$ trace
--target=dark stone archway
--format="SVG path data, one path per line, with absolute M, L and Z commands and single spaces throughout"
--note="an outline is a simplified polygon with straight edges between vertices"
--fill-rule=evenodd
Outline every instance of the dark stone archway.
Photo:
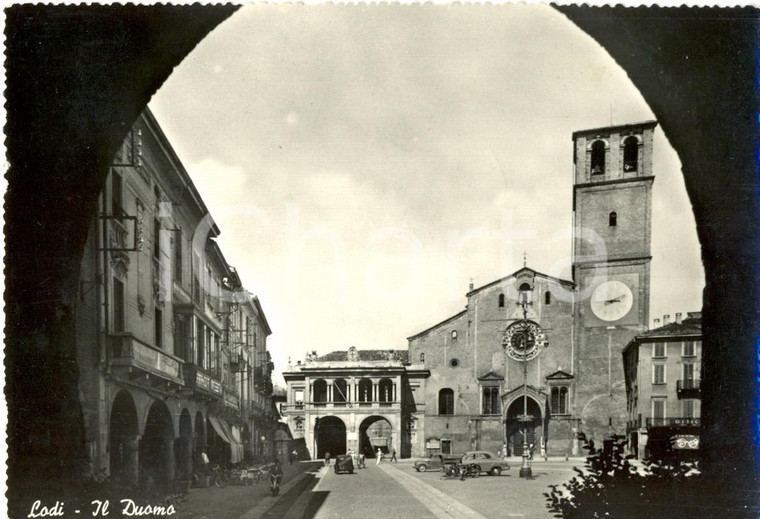
M 758 428 L 758 339 L 760 335 L 760 293 L 757 289 L 760 264 L 760 220 L 757 167 L 758 113 L 756 48 L 759 10 L 753 8 L 733 9 L 626 8 L 561 6 L 556 8 L 601 44 L 627 73 L 648 103 L 682 162 L 686 188 L 694 210 L 706 279 L 703 301 L 702 447 L 705 472 L 719 479 L 723 487 L 757 490 L 760 479 L 760 442 L 755 441 Z
M 527 445 L 534 444 L 536 452 L 540 452 L 539 447 L 542 437 L 545 441 L 545 432 L 543 429 L 543 418 L 540 406 L 533 397 L 528 396 L 527 398 L 519 397 L 514 399 L 508 407 L 506 412 L 505 443 L 508 449 L 508 455 L 515 456 L 522 456 L 524 447 L 524 435 L 527 439 Z M 522 422 L 519 417 L 526 413 L 527 406 L 527 414 L 533 418 L 531 422 Z
M 111 407 L 109 432 L 110 474 L 111 479 L 121 484 L 132 485 L 137 483 L 138 467 L 137 447 L 138 443 L 138 418 L 134 400 L 128 391 L 122 390 L 117 395 Z
M 5 212 L 6 260 L 6 306 L 5 395 L 8 402 L 8 460 L 9 510 L 12 517 L 28 513 L 14 488 L 26 488 L 25 475 L 46 483 L 53 493 L 63 497 L 73 477 L 87 463 L 82 412 L 77 385 L 75 318 L 81 258 L 87 233 L 112 155 L 147 102 L 176 66 L 208 32 L 238 9 L 234 6 L 65 6 L 18 4 L 5 9 L 7 122 L 5 130 L 9 167 Z M 50 438 L 44 448 L 25 456 L 22 449 L 31 435 Z M 33 464 L 35 470 L 26 470 L 24 464 Z
M 316 458 L 323 458 L 328 451 L 332 457 L 333 456 L 346 453 L 346 425 L 340 418 L 333 416 L 328 416 L 319 418 L 319 422 L 315 429 L 316 443 L 317 447 Z
M 9 188 L 6 200 L 6 397 L 8 404 L 8 493 L 11 516 L 29 511 L 14 508 L 24 473 L 53 485 L 73 475 L 77 460 L 85 459 L 84 428 L 78 397 L 74 320 L 80 262 L 87 230 L 112 155 L 140 111 L 182 58 L 211 30 L 234 12 L 236 6 L 75 6 L 17 5 L 6 8 L 6 138 Z M 627 72 L 648 103 L 682 161 L 687 190 L 695 212 L 707 283 L 704 294 L 703 330 L 705 335 L 702 443 L 709 473 L 725 479 L 725 489 L 757 487 L 760 444 L 754 440 L 757 427 L 757 341 L 760 319 L 758 219 L 756 59 L 757 9 L 718 9 L 604 8 L 564 6 L 556 8 L 600 43 Z M 26 455 L 30 437 L 46 442 Z
M 365 454 L 366 457 L 371 458 L 376 457 L 376 453 L 378 448 L 382 451 L 384 455 L 390 454 L 393 448 L 394 432 L 391 422 L 383 416 L 374 415 L 366 418 L 362 421 L 359 427 L 359 440 L 358 451 Z
M 155 400 L 149 409 L 144 431 L 139 445 L 140 485 L 150 493 L 172 491 L 175 477 L 175 439 L 174 428 L 170 412 L 166 405 L 163 401 Z

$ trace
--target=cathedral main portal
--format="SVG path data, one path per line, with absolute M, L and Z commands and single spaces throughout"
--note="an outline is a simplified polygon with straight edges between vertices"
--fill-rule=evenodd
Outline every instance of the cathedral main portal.
M 534 444 L 537 452 L 544 437 L 544 421 L 539 404 L 533 398 L 529 396 L 527 398 L 527 414 L 526 411 L 526 400 L 522 397 L 515 398 L 508 408 L 506 415 L 506 437 L 505 441 L 509 456 L 521 456 L 523 452 L 524 437 L 527 437 L 527 444 Z

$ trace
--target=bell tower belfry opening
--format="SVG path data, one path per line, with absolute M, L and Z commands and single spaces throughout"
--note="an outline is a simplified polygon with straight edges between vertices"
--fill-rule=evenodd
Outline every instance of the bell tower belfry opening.
M 574 215 L 573 244 L 573 280 L 576 286 L 574 338 L 578 353 L 573 370 L 576 376 L 576 390 L 572 404 L 574 415 L 581 419 L 580 427 L 588 434 L 599 436 L 610 433 L 624 433 L 626 416 L 624 377 L 620 360 L 622 348 L 635 334 L 645 330 L 649 319 L 649 310 L 652 212 L 653 162 L 653 136 L 657 121 L 639 123 L 573 132 L 574 160 L 573 211 Z M 607 400 L 605 408 L 610 410 L 607 416 L 582 412 L 592 400 L 598 405 L 601 400 Z

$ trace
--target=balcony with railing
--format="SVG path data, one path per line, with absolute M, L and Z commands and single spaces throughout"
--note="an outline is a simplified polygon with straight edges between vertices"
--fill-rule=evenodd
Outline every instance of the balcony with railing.
M 646 423 L 647 427 L 700 427 L 700 417 L 673 417 L 669 418 L 651 417 L 646 419 Z
M 197 396 L 206 398 L 208 397 L 221 398 L 223 394 L 221 381 L 195 364 L 185 363 L 182 368 L 186 389 L 191 391 Z
M 677 380 L 677 394 L 678 398 L 701 398 L 701 384 L 699 379 L 687 379 L 685 380 Z
M 238 391 L 230 385 L 224 384 L 223 387 L 224 402 L 226 406 L 235 409 L 239 409 L 239 398 Z
M 184 381 L 182 375 L 182 360 L 154 346 L 139 340 L 130 333 L 114 333 L 108 337 L 109 357 L 109 366 L 113 369 L 115 374 L 122 372 L 134 376 L 150 375 L 158 380 L 172 382 L 182 386 Z
M 337 410 L 344 409 L 348 409 L 373 410 L 381 409 L 401 410 L 401 402 L 379 401 L 363 401 L 359 402 L 351 401 L 346 402 L 342 401 L 336 402 L 314 402 L 294 403 L 282 404 L 281 410 L 285 413 L 311 411 L 327 409 Z

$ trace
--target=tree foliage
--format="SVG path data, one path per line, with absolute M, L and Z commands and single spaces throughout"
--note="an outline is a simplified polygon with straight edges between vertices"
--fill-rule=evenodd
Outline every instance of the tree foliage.
M 588 442 L 583 446 L 589 453 L 583 468 L 573 468 L 577 474 L 567 483 L 560 485 L 550 485 L 551 491 L 544 493 L 548 508 L 554 517 L 568 519 L 621 518 L 657 518 L 664 517 L 668 519 L 727 518 L 760 518 L 760 501 L 753 492 L 722 488 L 719 482 L 709 480 L 699 473 L 698 461 L 684 462 L 673 455 L 667 458 L 655 461 L 637 462 L 625 455 L 625 438 L 620 435 L 605 439 L 603 449 L 596 450 L 592 442 Z

